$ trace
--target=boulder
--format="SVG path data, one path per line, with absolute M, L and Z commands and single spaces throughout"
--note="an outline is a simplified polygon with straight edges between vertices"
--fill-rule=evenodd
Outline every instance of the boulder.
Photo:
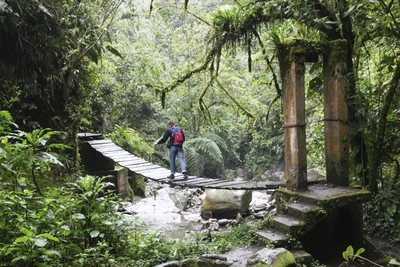
M 205 258 L 199 258 L 186 259 L 181 261 L 176 261 L 170 262 L 155 266 L 156 267 L 221 267 L 230 266 L 234 263 L 224 260 L 217 260 Z
M 254 266 L 275 267 L 287 267 L 296 266 L 296 261 L 294 257 L 287 249 L 283 248 L 278 248 L 272 249 L 264 248 L 248 258 L 247 263 L 248 267 Z
M 208 214 L 211 212 L 213 218 L 221 219 L 225 218 L 230 219 L 235 219 L 238 213 L 242 214 L 246 212 L 252 199 L 252 192 L 249 190 L 233 190 L 211 189 L 206 189 L 201 208 L 201 214 Z

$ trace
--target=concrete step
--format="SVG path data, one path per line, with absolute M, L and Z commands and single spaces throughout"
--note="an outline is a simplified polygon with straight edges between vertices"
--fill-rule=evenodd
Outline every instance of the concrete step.
M 343 187 L 326 184 L 316 184 L 308 187 L 308 190 L 304 192 L 299 192 L 297 202 L 313 204 L 313 205 L 324 206 L 324 203 L 330 203 L 334 202 L 337 207 L 346 206 L 352 203 L 359 203 L 368 201 L 371 197 L 370 192 L 364 190 L 360 190 L 348 187 Z
M 273 222 L 273 227 L 279 230 L 292 236 L 296 236 L 297 235 L 304 224 L 304 221 L 303 221 L 299 218 L 289 215 L 279 215 L 271 218 Z
M 308 203 L 300 202 L 293 202 L 286 205 L 287 210 L 287 214 L 301 219 L 302 220 L 306 222 L 313 221 L 319 221 L 315 219 L 317 216 L 322 218 L 324 217 L 326 213 L 323 209 L 316 205 Z
M 267 240 L 269 244 L 270 243 L 271 243 L 275 245 L 282 245 L 286 240 L 288 236 L 287 235 L 287 234 L 276 229 L 272 228 L 265 228 L 255 232 L 257 235 Z
M 296 260 L 296 262 L 302 266 L 311 266 L 313 259 L 312 255 L 303 250 L 289 250 L 292 254 Z

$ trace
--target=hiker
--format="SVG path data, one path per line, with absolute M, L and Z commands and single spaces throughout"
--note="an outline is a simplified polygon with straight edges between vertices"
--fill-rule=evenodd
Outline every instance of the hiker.
M 167 178 L 171 180 L 175 178 L 175 174 L 176 168 L 175 159 L 177 155 L 181 168 L 184 179 L 187 179 L 188 177 L 186 170 L 186 166 L 184 158 L 184 153 L 182 145 L 185 140 L 184 134 L 180 127 L 176 127 L 173 120 L 169 120 L 167 124 L 168 128 L 165 132 L 160 140 L 155 142 L 154 145 L 165 143 L 169 139 L 167 146 L 170 150 L 169 154 L 170 158 L 170 168 L 171 174 Z

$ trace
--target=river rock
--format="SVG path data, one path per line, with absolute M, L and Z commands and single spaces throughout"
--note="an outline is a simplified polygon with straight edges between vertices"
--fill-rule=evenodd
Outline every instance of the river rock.
M 296 261 L 294 257 L 287 249 L 283 248 L 278 248 L 272 249 L 264 248 L 254 254 L 248 258 L 246 266 L 250 267 L 253 266 L 265 266 L 263 267 L 276 266 L 283 267 L 296 266 Z
M 156 267 L 205 267 L 203 266 L 218 267 L 230 266 L 234 263 L 233 262 L 217 260 L 210 259 L 204 258 L 194 258 L 192 259 L 188 259 L 180 261 L 176 261 L 170 262 L 155 266 Z
M 242 214 L 246 212 L 252 199 L 252 192 L 249 190 L 231 190 L 211 189 L 207 189 L 204 196 L 201 209 L 201 214 L 211 212 L 213 217 L 219 219 L 227 218 L 232 219 L 236 218 L 238 213 Z

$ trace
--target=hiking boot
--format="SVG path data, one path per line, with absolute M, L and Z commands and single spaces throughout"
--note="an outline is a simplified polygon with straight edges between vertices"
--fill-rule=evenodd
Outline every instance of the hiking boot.
M 181 173 L 183 174 L 184 178 L 184 179 L 188 179 L 188 176 L 186 172 Z
M 168 179 L 173 180 L 175 178 L 174 175 L 175 174 L 170 174 L 172 175 L 167 176 Z

